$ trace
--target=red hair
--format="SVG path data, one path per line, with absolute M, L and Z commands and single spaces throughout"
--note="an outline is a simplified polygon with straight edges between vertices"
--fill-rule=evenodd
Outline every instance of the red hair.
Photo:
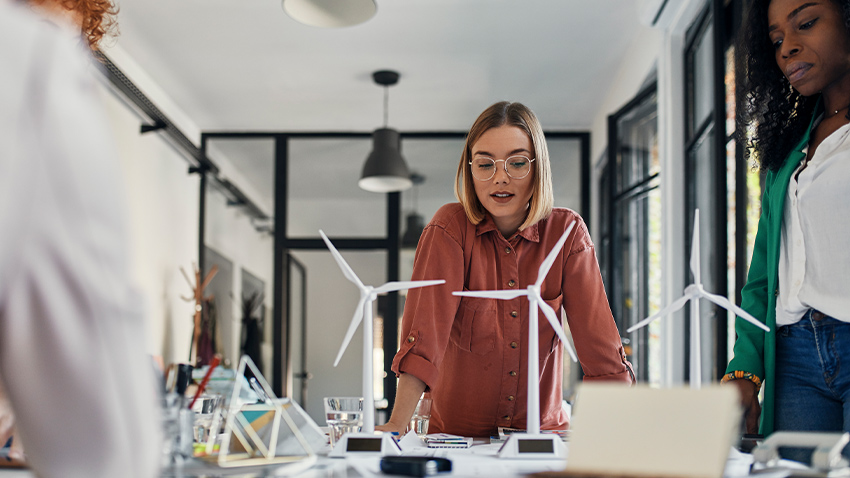
M 117 26 L 115 18 L 119 9 L 109 0 L 30 0 L 30 4 L 41 5 L 48 3 L 52 3 L 75 14 L 81 23 L 81 29 L 91 49 L 96 49 L 104 36 L 108 34 L 113 35 L 117 33 Z

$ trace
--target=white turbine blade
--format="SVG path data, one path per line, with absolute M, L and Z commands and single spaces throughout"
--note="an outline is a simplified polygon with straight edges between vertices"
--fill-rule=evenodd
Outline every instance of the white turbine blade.
M 666 307 L 656 313 L 634 325 L 627 330 L 628 334 L 646 325 L 662 316 L 668 315 L 681 309 L 687 301 L 691 299 L 694 295 L 687 293 Z
M 363 317 L 364 304 L 369 297 L 367 294 L 361 294 L 361 298 L 358 302 L 355 312 L 334 363 L 334 367 L 336 367 L 350 342 Z
M 769 327 L 756 319 L 750 314 L 730 301 L 725 297 L 713 294 L 703 291 L 701 295 L 710 301 L 725 309 L 733 312 L 738 316 L 758 327 L 768 332 L 770 331 Z
M 423 287 L 445 283 L 445 280 L 429 280 L 425 281 L 394 281 L 386 283 L 372 290 L 377 294 L 386 292 Z
M 538 275 L 535 286 L 540 287 L 554 262 L 559 252 L 562 248 L 568 236 L 575 225 L 575 220 L 573 220 L 553 248 L 549 253 L 539 268 Z
M 567 338 L 562 326 L 554 310 L 548 304 L 541 300 L 538 300 L 538 304 L 541 309 L 566 349 L 573 362 L 578 362 L 577 357 Z
M 695 284 L 701 284 L 700 269 L 700 254 L 699 213 L 699 209 L 695 209 L 694 224 L 692 240 L 692 247 L 690 261 L 690 268 L 693 275 Z
M 480 291 L 456 291 L 451 294 L 457 296 L 463 296 L 485 298 L 490 298 L 508 300 L 528 294 L 526 289 L 521 289 L 519 290 L 502 290 Z
M 322 230 L 319 230 L 320 234 L 346 278 L 357 285 L 362 291 L 365 287 L 364 285 L 360 280 L 328 238 Z

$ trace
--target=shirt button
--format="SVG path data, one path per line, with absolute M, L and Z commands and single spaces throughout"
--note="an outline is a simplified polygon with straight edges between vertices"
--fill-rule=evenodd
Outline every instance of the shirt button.
M 505 420 L 510 420 L 511 417 L 507 415 L 505 416 L 503 416 L 502 419 Z
M 510 371 L 509 374 L 510 376 L 515 377 L 517 374 L 517 372 L 515 371 Z
M 510 247 L 505 247 L 505 253 L 508 254 L 512 251 L 511 250 Z
M 509 280 L 508 285 L 510 287 L 514 287 L 516 283 L 514 280 Z
M 510 401 L 514 401 L 515 397 L 512 395 L 511 395 L 507 397 L 507 400 Z
M 801 283 L 802 282 L 798 280 L 796 281 L 795 281 L 794 285 L 797 286 L 799 286 Z
M 516 317 L 518 316 L 518 312 L 514 310 L 510 313 L 511 317 L 517 318 Z
M 413 343 L 415 341 L 415 337 L 411 336 L 410 335 L 407 339 L 408 344 L 409 343 Z
M 510 347 L 514 349 L 516 349 L 518 345 L 519 344 L 515 341 L 514 341 L 510 343 Z

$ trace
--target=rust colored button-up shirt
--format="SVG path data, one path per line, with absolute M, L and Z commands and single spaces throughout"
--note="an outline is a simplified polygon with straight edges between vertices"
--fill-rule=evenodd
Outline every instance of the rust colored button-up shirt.
M 392 369 L 396 374 L 409 373 L 425 382 L 433 398 L 429 432 L 445 432 L 468 436 L 491 436 L 501 427 L 526 428 L 528 304 L 526 297 L 503 300 L 453 296 L 452 291 L 526 288 L 536 280 L 539 266 L 571 222 L 576 219 L 576 224 L 541 287 L 542 298 L 559 314 L 563 305 L 586 380 L 632 381 L 631 366 L 627 360 L 605 294 L 592 242 L 582 218 L 572 210 L 556 208 L 549 217 L 520 232 L 509 240 L 503 237 L 489 215 L 478 226 L 471 223 L 459 203 L 442 206 L 424 230 L 417 248 L 412 280 L 445 279 L 444 285 L 409 290 L 403 317 L 401 347 L 394 359 Z M 562 345 L 541 311 L 539 317 L 539 369 L 541 424 L 542 429 L 564 429 L 568 427 L 568 417 L 562 409 Z

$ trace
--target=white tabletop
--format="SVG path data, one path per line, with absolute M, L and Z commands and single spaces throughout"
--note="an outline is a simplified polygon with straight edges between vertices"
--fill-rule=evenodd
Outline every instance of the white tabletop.
M 467 449 L 436 449 L 416 450 L 416 455 L 430 455 L 451 459 L 453 467 L 452 473 L 439 476 L 466 477 L 499 477 L 510 478 L 524 476 L 535 472 L 564 470 L 566 464 L 565 460 L 518 460 L 500 459 L 496 454 L 501 444 L 492 444 L 478 443 Z M 379 468 L 380 457 L 376 455 L 341 458 L 328 458 L 326 449 L 314 465 L 305 471 L 293 475 L 288 467 L 271 467 L 247 474 L 238 468 L 224 469 L 189 467 L 182 470 L 163 470 L 162 478 L 184 478 L 197 477 L 212 478 L 233 476 L 237 475 L 241 478 L 254 478 L 291 476 L 297 478 L 347 478 L 384 477 Z M 732 451 L 724 476 L 730 478 L 748 476 L 752 456 Z M 0 478 L 37 478 L 30 470 L 0 468 Z

